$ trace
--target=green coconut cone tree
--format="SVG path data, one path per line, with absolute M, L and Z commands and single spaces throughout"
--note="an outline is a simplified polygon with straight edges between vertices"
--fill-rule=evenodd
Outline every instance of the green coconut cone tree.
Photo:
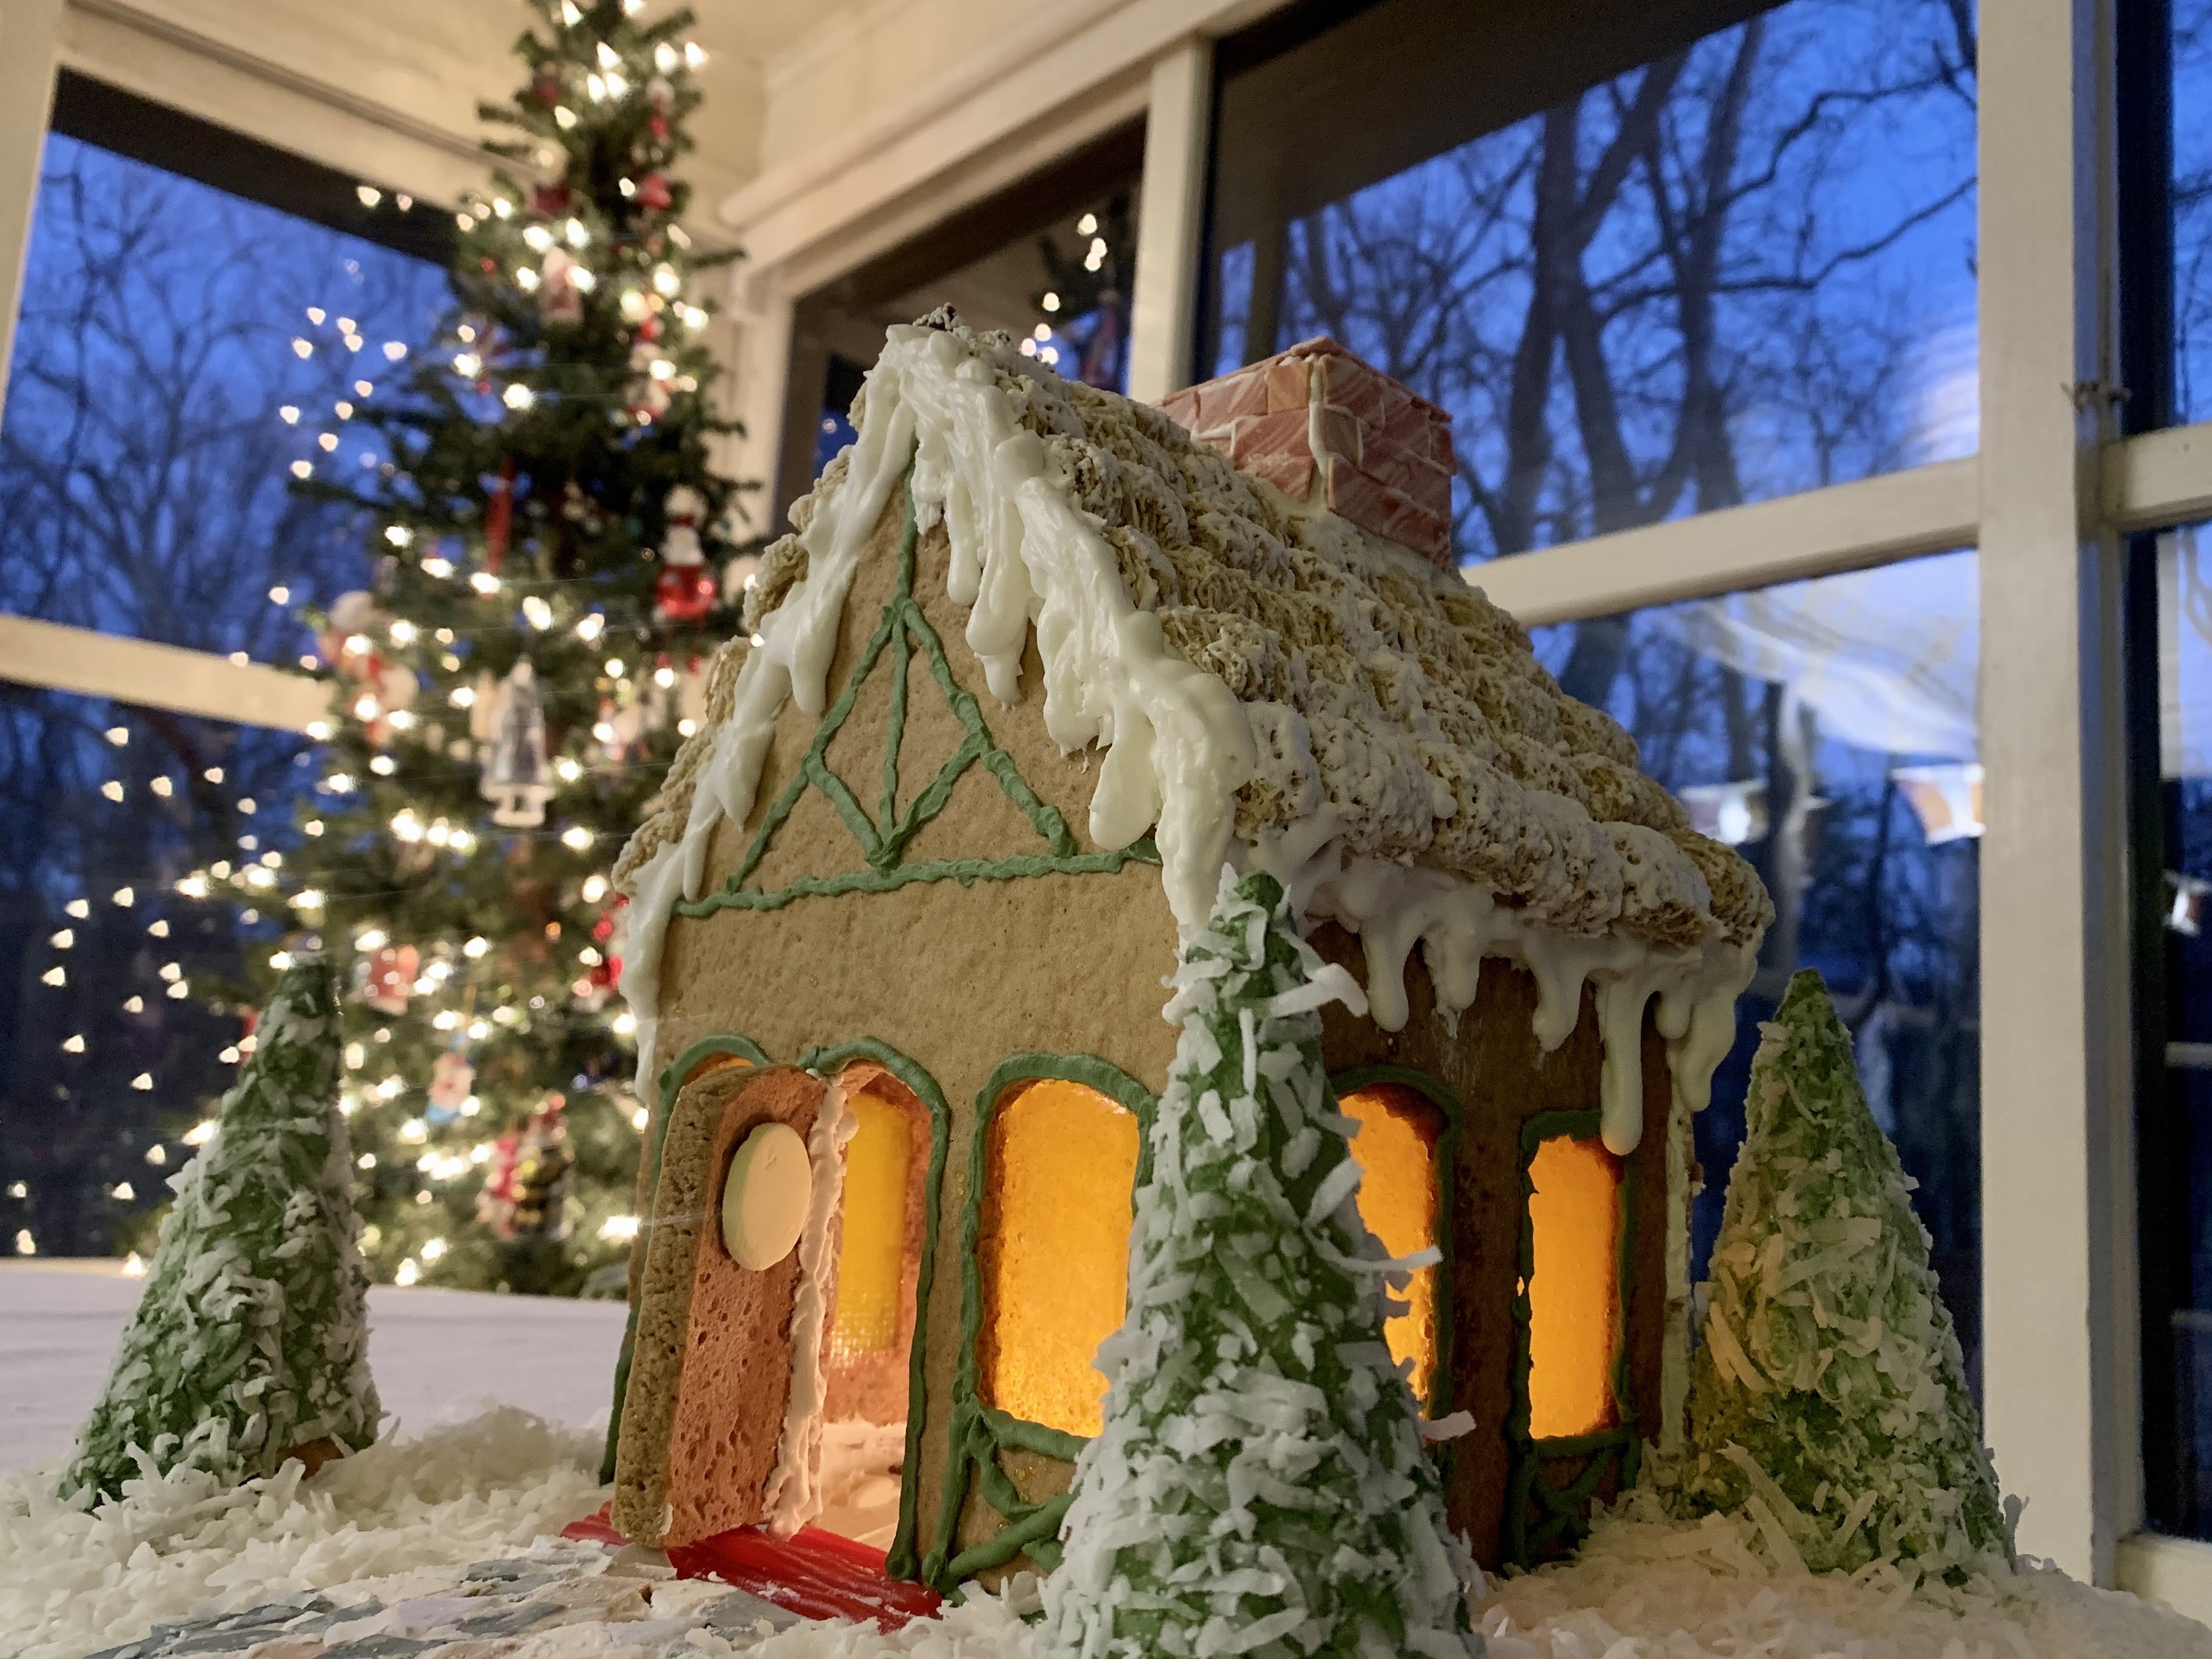
M 257 1026 L 255 1049 L 238 1084 L 223 1097 L 214 1136 L 171 1182 L 176 1196 L 104 1394 L 80 1434 L 61 1491 L 117 1497 L 128 1480 L 191 1467 L 232 1482 L 273 1474 L 293 1455 L 312 1466 L 372 1442 L 382 1413 L 367 1359 L 366 1278 L 356 1248 L 349 1136 L 337 1107 L 341 1036 L 335 977 L 325 958 L 303 955 L 283 972 Z
M 1683 1513 L 1741 1512 L 1768 1531 L 1778 1527 L 1813 1570 L 1853 1570 L 1881 1558 L 1954 1578 L 2004 1567 L 2011 1559 L 2008 1519 L 1965 1377 L 1960 1346 L 1929 1260 L 1929 1239 L 1910 1205 L 1911 1180 L 1868 1107 L 1849 1039 L 1817 972 L 1795 975 L 1755 1056 L 1747 1101 L 1747 1135 L 1729 1182 L 1722 1229 L 1712 1250 L 1708 1310 L 1692 1376 L 1690 1445 L 1668 1480 Z
M 1424 1448 L 1416 1403 L 1384 1340 L 1386 1262 L 1355 1208 L 1358 1174 L 1322 1065 L 1318 1007 L 1335 999 L 1364 1008 L 1359 988 L 1341 969 L 1325 965 L 1292 932 L 1279 884 L 1256 874 L 1223 887 L 1209 926 L 1186 943 L 1167 1016 L 1182 1024 L 1177 1052 L 1135 1194 L 1127 1321 L 1098 1355 L 1110 1385 L 1103 1431 L 1079 1456 L 1059 1565 L 1044 1586 L 1046 1629 L 1058 1651 L 1130 1658 L 1251 1652 L 1340 1656 L 1414 1653 L 1452 1659 L 1481 1651 L 1465 1605 L 1474 1565 L 1446 1522 L 1438 1475 Z

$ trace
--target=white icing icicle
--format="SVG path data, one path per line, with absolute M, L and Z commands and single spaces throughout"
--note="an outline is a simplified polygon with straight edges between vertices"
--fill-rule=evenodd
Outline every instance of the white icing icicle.
M 1281 880 L 1297 911 L 1310 918 L 1334 918 L 1360 936 L 1367 965 L 1366 991 L 1377 1026 L 1402 1030 L 1410 1018 L 1405 970 L 1415 945 L 1420 946 L 1437 996 L 1438 1015 L 1452 1028 L 1476 996 L 1480 958 L 1501 956 L 1526 968 L 1539 987 L 1534 1031 L 1546 1053 L 1559 1048 L 1577 1024 L 1584 983 L 1594 984 L 1605 1059 L 1601 1077 L 1602 1135 L 1608 1150 L 1625 1157 L 1640 1145 L 1643 1131 L 1642 1031 L 1644 1011 L 1657 998 L 1656 1027 L 1666 1042 L 1674 1095 L 1692 1111 L 1702 1109 L 1709 1098 L 1711 1076 L 1735 1039 L 1735 1003 L 1756 967 L 1756 951 L 1715 939 L 1698 951 L 1665 951 L 1616 933 L 1583 938 L 1560 933 L 1497 903 L 1484 889 L 1450 872 L 1361 857 L 1346 861 L 1333 837 L 1316 844 L 1314 832 L 1334 823 L 1325 812 L 1282 832 L 1266 832 L 1249 853 L 1249 863 Z
M 790 1326 L 791 1374 L 775 1468 L 764 1488 L 767 1528 L 779 1536 L 791 1536 L 817 1516 L 822 1509 L 821 1455 L 828 1383 L 822 1358 L 836 1295 L 836 1263 L 832 1239 L 842 1194 L 844 1147 L 859 1127 L 841 1085 L 833 1082 L 825 1092 L 807 1140 L 811 1182 L 805 1226 L 798 1246 L 799 1277 Z
M 1000 381 L 1001 373 L 1043 373 L 957 333 L 920 325 L 894 328 L 866 385 L 865 411 L 842 484 L 821 492 L 803 533 L 807 571 L 768 617 L 736 682 L 732 714 L 714 734 L 679 843 L 662 847 L 637 872 L 623 989 L 639 1024 L 639 1080 L 650 1091 L 658 1057 L 660 957 L 671 906 L 702 895 L 715 827 L 750 817 L 777 720 L 787 700 L 811 715 L 822 712 L 847 595 L 870 536 L 910 471 L 918 523 L 945 526 L 950 544 L 947 594 L 970 609 L 963 635 L 1000 701 L 1017 701 L 1022 653 L 1032 630 L 1042 667 L 1042 720 L 1063 752 L 1103 748 L 1088 818 L 1091 840 L 1111 849 L 1154 832 L 1165 896 L 1185 936 L 1203 927 L 1223 861 L 1275 874 L 1302 918 L 1334 917 L 1362 938 L 1375 1022 L 1396 1031 L 1410 1018 L 1405 966 L 1419 945 L 1448 1030 L 1475 1000 L 1482 957 L 1500 955 L 1524 965 L 1540 988 L 1534 1031 L 1547 1052 L 1563 1043 L 1579 1019 L 1583 985 L 1595 986 L 1604 1047 L 1603 1136 L 1616 1153 L 1632 1152 L 1642 1136 L 1641 1026 L 1654 998 L 1678 1102 L 1699 1109 L 1735 1035 L 1734 1003 L 1753 971 L 1756 950 L 1713 936 L 1698 951 L 1664 951 L 1621 932 L 1563 932 L 1461 876 L 1418 863 L 1345 856 L 1339 837 L 1347 826 L 1320 795 L 1308 719 L 1282 704 L 1241 702 L 1220 678 L 1185 663 L 1168 645 L 1158 616 L 1132 603 L 1114 550 Z M 1233 842 L 1237 790 L 1256 776 L 1297 803 L 1302 815 L 1247 848 Z M 1568 801 L 1529 789 L 1527 811 L 1580 821 Z M 1428 779 L 1416 804 L 1421 813 L 1451 811 L 1450 792 Z M 1340 798 L 1364 801 L 1389 794 L 1379 774 Z M 1313 533 L 1358 533 L 1320 514 Z M 1600 836 L 1598 865 L 1620 863 Z

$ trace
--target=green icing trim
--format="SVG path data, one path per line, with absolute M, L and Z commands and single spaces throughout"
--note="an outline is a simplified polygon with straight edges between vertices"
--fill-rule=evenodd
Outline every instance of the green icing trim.
M 1016 1085 L 1048 1079 L 1074 1081 L 1110 1097 L 1136 1116 L 1139 1134 L 1139 1183 L 1150 1169 L 1150 1133 L 1158 1097 L 1131 1075 L 1096 1055 L 1033 1053 L 1013 1055 L 996 1067 L 976 1096 L 968 1188 L 962 1217 L 962 1327 L 954 1384 L 954 1403 L 937 1538 L 920 1571 L 922 1581 L 944 1591 L 975 1571 L 1003 1564 L 1025 1550 L 1048 1571 L 1057 1561 L 1056 1528 L 1071 1496 L 1064 1493 L 1035 1505 L 1021 1498 L 996 1462 L 1000 1449 L 1017 1449 L 1073 1461 L 1085 1438 L 1012 1417 L 981 1401 L 977 1348 L 983 1314 L 981 1275 L 978 1253 L 982 1200 L 987 1186 L 989 1131 L 999 1105 Z M 952 1557 L 950 1552 L 971 1478 L 1006 1524 L 990 1539 Z
M 1517 1334 L 1506 1432 L 1513 1461 L 1507 1489 L 1504 1548 L 1508 1564 L 1534 1566 L 1539 1553 L 1560 1539 L 1578 1540 L 1589 1531 L 1589 1507 L 1608 1471 L 1619 1467 L 1623 1486 L 1632 1483 L 1640 1465 L 1641 1449 L 1629 1383 L 1628 1328 L 1633 1288 L 1635 1161 L 1623 1158 L 1620 1214 L 1615 1246 L 1617 1282 L 1613 1362 L 1609 1380 L 1620 1420 L 1613 1427 L 1580 1436 L 1538 1439 L 1529 1433 L 1532 1308 L 1528 1289 L 1534 1271 L 1534 1237 L 1528 1204 L 1534 1194 L 1532 1163 L 1541 1144 L 1553 1139 L 1592 1139 L 1601 1135 L 1602 1113 L 1596 1109 L 1540 1112 L 1523 1121 L 1520 1133 L 1522 1218 L 1518 1266 L 1520 1285 L 1511 1311 Z M 1591 1460 L 1565 1491 L 1553 1486 L 1542 1472 L 1542 1462 L 1582 1456 Z M 1533 1528 L 1528 1522 L 1532 1501 L 1545 1512 Z
M 648 1212 L 656 1198 L 666 1133 L 674 1101 L 684 1080 L 704 1060 L 719 1056 L 735 1056 L 763 1071 L 776 1064 L 758 1043 L 741 1034 L 710 1036 L 694 1042 L 662 1070 L 657 1092 L 659 1110 L 652 1129 L 653 1142 L 641 1155 L 651 1158 L 651 1178 L 644 1188 Z M 613 1482 L 622 1420 L 640 1310 L 634 1300 L 628 1310 L 614 1377 L 612 1406 L 599 1477 L 602 1485 Z M 642 1231 L 631 1248 L 647 1248 L 647 1237 Z
M 1374 1065 L 1346 1069 L 1331 1076 L 1330 1087 L 1337 1100 L 1364 1087 L 1387 1084 L 1410 1089 L 1438 1111 L 1444 1126 L 1435 1144 L 1437 1206 L 1437 1243 L 1442 1256 L 1436 1275 L 1437 1347 L 1428 1399 L 1423 1402 L 1424 1413 L 1432 1419 L 1449 1413 L 1452 1398 L 1453 1271 L 1455 1255 L 1451 1227 L 1456 1147 L 1465 1118 L 1464 1106 L 1454 1091 L 1428 1073 L 1398 1065 Z M 1435 1449 L 1449 1455 L 1453 1442 Z
M 929 1162 L 925 1176 L 923 1240 L 916 1283 L 914 1336 L 909 1352 L 909 1401 L 898 1522 L 884 1567 L 889 1576 L 909 1580 L 918 1577 L 915 1539 L 922 1435 L 927 1419 L 926 1369 L 928 1305 L 933 1280 L 941 1208 L 941 1182 L 949 1152 L 950 1106 L 940 1087 L 928 1071 L 906 1054 L 876 1038 L 862 1038 L 842 1045 L 810 1050 L 798 1063 L 807 1071 L 828 1076 L 856 1060 L 873 1060 L 915 1094 L 928 1111 L 931 1127 Z
M 799 769 L 769 808 L 738 866 L 718 891 L 673 905 L 673 913 L 700 919 L 724 908 L 763 912 L 777 910 L 799 899 L 888 891 L 917 883 L 998 881 L 1055 874 L 1114 873 L 1130 862 L 1159 864 L 1158 849 L 1149 836 L 1125 848 L 1084 854 L 1060 811 L 1038 796 L 992 735 L 976 698 L 957 682 L 941 640 L 913 596 L 918 530 L 909 477 L 900 544 L 896 586 L 848 682 L 823 716 Z M 1046 846 L 1044 850 L 1007 857 L 905 861 L 905 851 L 923 828 L 945 809 L 962 776 L 978 764 L 989 772 Z M 859 845 L 866 867 L 832 876 L 802 878 L 774 892 L 744 887 L 805 793 L 811 787 L 827 798 Z M 962 743 L 902 814 L 897 809 L 900 758 L 909 704 L 909 659 L 918 650 L 963 732 Z M 877 813 L 872 817 L 851 787 L 829 766 L 826 752 L 888 649 L 890 705 Z

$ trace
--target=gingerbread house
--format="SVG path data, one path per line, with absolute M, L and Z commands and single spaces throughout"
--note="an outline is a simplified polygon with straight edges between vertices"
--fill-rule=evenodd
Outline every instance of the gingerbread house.
M 1152 408 L 1073 384 L 944 315 L 892 331 L 853 415 L 857 432 L 763 562 L 748 626 L 713 672 L 708 713 L 617 872 L 632 911 L 626 978 L 649 1100 L 631 1324 L 609 1459 L 623 1531 L 665 1545 L 750 1523 L 787 1531 L 818 1516 L 830 1449 L 878 1444 L 897 1496 L 881 1522 L 893 1572 L 943 1584 L 1054 1559 L 1073 1456 L 1102 1419 L 1095 1347 L 1122 1319 L 1131 1194 L 1176 1036 L 1160 1015 L 1181 931 L 1202 924 L 1224 864 L 1278 875 L 1321 951 L 1364 982 L 1370 1013 L 1327 1015 L 1323 1048 L 1364 1173 L 1360 1211 L 1392 1251 L 1441 1250 L 1413 1279 L 1388 1338 L 1441 1438 L 1450 1514 L 1485 1563 L 1536 1558 L 1576 1537 L 1589 1505 L 1680 1432 L 1687 1376 L 1690 1138 L 1771 910 L 1755 875 L 1638 771 L 1634 742 L 1607 716 L 1563 696 L 1518 628 L 1449 563 L 1449 428 L 1442 412 L 1322 341 Z

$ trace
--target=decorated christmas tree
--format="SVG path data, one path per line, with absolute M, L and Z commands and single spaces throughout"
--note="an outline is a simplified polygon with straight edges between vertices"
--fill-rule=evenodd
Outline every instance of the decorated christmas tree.
M 527 81 L 509 107 L 483 110 L 519 136 L 487 148 L 535 171 L 532 183 L 496 171 L 489 189 L 461 204 L 453 313 L 438 345 L 337 416 L 376 429 L 390 460 L 356 479 L 320 476 L 313 458 L 295 464 L 306 489 L 362 507 L 376 569 L 374 583 L 317 617 L 322 674 L 333 684 L 319 781 L 289 845 L 194 875 L 184 886 L 255 906 L 288 901 L 295 938 L 319 943 L 340 966 L 345 1000 L 345 1106 L 352 1116 L 365 1255 L 376 1279 L 566 1292 L 621 1277 L 642 1110 L 628 1090 L 629 1021 L 615 994 L 624 920 L 606 872 L 702 707 L 705 659 L 735 624 L 738 562 L 723 528 L 735 488 L 713 469 L 709 441 L 736 428 L 712 416 L 701 270 L 714 264 L 682 228 L 689 189 L 672 174 L 698 95 L 688 11 L 647 21 L 641 0 L 528 0 L 538 22 L 517 44 Z
M 1692 1374 L 1691 1444 L 1684 1466 L 1668 1478 L 1684 1512 L 1741 1511 L 1782 1528 L 1814 1570 L 1855 1569 L 1875 1559 L 1912 1559 L 1924 1570 L 1953 1576 L 2001 1566 L 2010 1558 L 2008 1522 L 1950 1319 L 1929 1263 L 1927 1236 L 1910 1206 L 1911 1182 L 1865 1103 L 1848 1036 L 1816 972 L 1795 976 L 1755 1057 L 1747 1103 L 1747 1134 L 1728 1188 L 1723 1224 L 1712 1252 L 1709 1309 Z
M 1136 1192 L 1127 1323 L 1099 1352 L 1110 1385 L 1103 1430 L 1079 1455 L 1060 1566 L 1046 1583 L 1046 1621 L 1055 1647 L 1089 1656 L 1248 1653 L 1473 1655 L 1465 1598 L 1475 1572 L 1463 1542 L 1447 1529 L 1437 1475 L 1424 1449 L 1416 1403 L 1384 1340 L 1386 1261 L 1355 1208 L 1359 1176 L 1321 1062 L 1319 1006 L 1340 999 L 1364 1011 L 1362 993 L 1342 969 L 1324 965 L 1291 930 L 1281 888 L 1269 876 L 1224 883 L 1209 926 L 1186 943 L 1168 1016 L 1182 1024 L 1177 1054 L 1150 1134 L 1150 1165 Z
M 298 958 L 282 975 L 258 1025 L 258 1044 L 239 1083 L 223 1099 L 216 1133 L 170 1182 L 177 1195 L 104 1394 L 82 1431 L 61 1490 L 114 1495 L 149 1462 L 156 1472 L 190 1466 L 234 1481 L 272 1474 L 291 1455 L 313 1466 L 370 1443 L 382 1413 L 368 1364 L 364 1272 L 356 1249 L 349 1138 L 337 1103 L 341 1034 L 335 982 L 328 963 L 314 957 Z

